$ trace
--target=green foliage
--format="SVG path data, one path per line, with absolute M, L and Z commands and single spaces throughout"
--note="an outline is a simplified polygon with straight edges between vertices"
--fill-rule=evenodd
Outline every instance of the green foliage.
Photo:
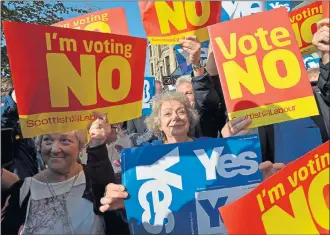
M 96 11 L 93 7 L 87 7 L 83 9 L 67 6 L 61 1 L 1 1 L 1 21 L 12 21 L 38 24 L 49 25 L 56 23 L 63 20 L 67 18 L 69 14 L 81 15 L 86 13 Z M 3 31 L 2 22 L 1 24 L 1 77 L 11 77 L 8 59 L 7 52 L 6 44 L 4 43 L 5 37 Z

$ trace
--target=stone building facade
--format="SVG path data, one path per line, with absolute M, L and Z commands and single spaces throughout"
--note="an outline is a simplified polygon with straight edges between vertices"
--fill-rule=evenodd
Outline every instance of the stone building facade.
M 147 52 L 149 57 L 149 63 L 151 75 L 155 77 L 157 81 L 158 80 L 162 81 L 163 76 L 168 76 L 172 74 L 170 73 L 173 73 L 177 67 L 177 63 L 174 48 L 173 50 L 173 45 L 152 45 L 148 42 L 148 48 Z

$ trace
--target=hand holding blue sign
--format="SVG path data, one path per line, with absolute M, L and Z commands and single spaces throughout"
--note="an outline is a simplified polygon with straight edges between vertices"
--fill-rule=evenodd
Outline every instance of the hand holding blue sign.
M 128 192 L 127 194 L 126 189 L 123 185 L 113 184 L 111 183 L 106 186 L 105 193 L 104 197 L 100 200 L 102 205 L 99 209 L 102 213 L 103 212 L 114 210 L 123 209 L 124 207 L 124 201 L 128 196 Z

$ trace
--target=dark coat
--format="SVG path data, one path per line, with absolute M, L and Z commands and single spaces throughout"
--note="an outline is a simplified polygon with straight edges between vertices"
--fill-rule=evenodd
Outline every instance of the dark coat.
M 194 92 L 195 98 L 195 107 L 198 112 L 200 116 L 200 125 L 203 136 L 216 138 L 221 131 L 225 124 L 227 118 L 226 113 L 226 109 L 224 99 L 222 92 L 220 83 L 219 76 L 210 77 L 208 73 L 205 73 L 203 76 L 195 77 L 192 78 L 192 84 Z

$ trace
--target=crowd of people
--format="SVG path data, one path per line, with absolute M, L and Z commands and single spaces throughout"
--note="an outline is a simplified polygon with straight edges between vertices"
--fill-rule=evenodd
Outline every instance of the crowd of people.
M 23 137 L 20 130 L 14 88 L 1 101 L 2 153 L 1 187 L 2 199 L 1 230 L 3 234 L 85 234 L 130 234 L 125 212 L 124 200 L 130 196 L 121 182 L 120 173 L 120 151 L 125 148 L 196 141 L 202 138 L 221 138 L 258 133 L 260 137 L 262 157 L 263 162 L 260 166 L 265 178 L 275 173 L 289 163 L 329 139 L 329 107 L 330 99 L 329 54 L 329 19 L 324 19 L 317 23 L 318 29 L 313 38 L 313 43 L 321 55 L 319 71 L 309 71 L 310 81 L 318 106 L 320 115 L 313 117 L 260 127 L 256 129 L 248 129 L 251 119 L 242 117 L 229 121 L 227 115 L 225 103 L 213 53 L 210 46 L 207 65 L 201 64 L 201 44 L 195 36 L 190 36 L 180 41 L 183 50 L 187 51 L 193 68 L 191 75 L 181 77 L 175 82 L 176 91 L 163 91 L 161 81 L 156 81 L 156 94 L 152 101 L 152 114 L 147 117 L 142 117 L 111 126 L 103 114 L 95 113 L 98 118 L 87 127 L 89 139 L 86 132 L 80 130 L 62 133 L 43 135 L 33 139 L 27 139 Z M 305 128 L 316 130 L 311 135 Z

